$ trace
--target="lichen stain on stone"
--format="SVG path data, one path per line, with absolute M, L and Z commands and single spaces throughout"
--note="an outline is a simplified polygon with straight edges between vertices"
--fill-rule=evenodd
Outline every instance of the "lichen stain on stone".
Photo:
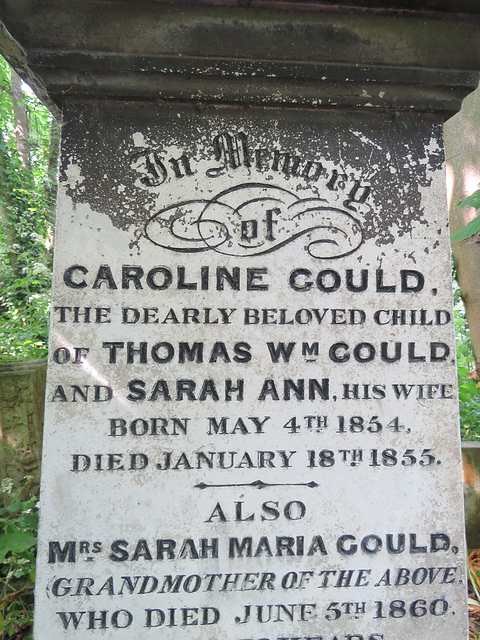
M 374 239 L 378 246 L 392 244 L 396 237 L 411 233 L 418 224 L 427 224 L 421 190 L 430 187 L 433 173 L 441 169 L 444 161 L 441 126 L 428 116 L 403 116 L 401 120 L 382 115 L 357 113 L 266 111 L 231 110 L 227 108 L 197 111 L 193 108 L 140 105 L 128 107 L 122 104 L 108 103 L 97 109 L 84 108 L 80 114 L 67 114 L 61 179 L 68 182 L 67 193 L 74 203 L 88 203 L 92 208 L 108 216 L 116 227 L 141 235 L 148 217 L 176 201 L 209 197 L 218 190 L 218 178 L 206 175 L 206 168 L 220 165 L 212 140 L 223 132 L 243 132 L 252 148 L 259 148 L 311 158 L 344 174 L 350 180 L 358 179 L 372 188 L 361 214 L 365 240 Z M 330 191 L 322 179 L 308 180 L 277 170 L 258 171 L 253 160 L 250 165 L 219 172 L 232 186 L 237 182 L 266 182 L 316 197 L 326 197 L 341 208 L 345 194 L 334 187 Z M 139 188 L 140 173 L 132 168 L 132 159 L 143 150 L 156 153 L 167 171 L 154 188 Z M 184 153 L 189 157 L 191 174 L 176 178 L 172 162 Z M 82 157 L 80 167 L 76 157 Z

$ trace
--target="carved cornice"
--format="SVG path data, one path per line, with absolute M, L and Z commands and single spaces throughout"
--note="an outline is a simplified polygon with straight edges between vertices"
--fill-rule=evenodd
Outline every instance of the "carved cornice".
M 320 107 L 439 111 L 448 115 L 459 109 L 463 97 L 477 86 L 480 66 L 480 7 L 476 13 L 468 0 L 455 4 L 446 0 L 436 0 L 435 11 L 428 11 L 418 3 L 421 11 L 400 10 L 400 1 L 362 2 L 355 9 L 346 1 L 334 5 L 328 2 L 185 2 L 117 0 L 0 0 L 0 18 L 25 55 L 26 63 L 19 68 L 18 57 L 7 50 L 5 32 L 0 43 L 7 56 L 24 76 L 28 74 L 40 93 L 42 83 L 53 100 L 60 105 L 65 96 L 89 96 L 161 100 L 249 104 L 256 106 Z

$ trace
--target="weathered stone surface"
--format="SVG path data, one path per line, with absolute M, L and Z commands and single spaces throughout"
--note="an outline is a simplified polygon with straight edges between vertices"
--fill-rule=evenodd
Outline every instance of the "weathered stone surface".
M 33 476 L 34 479 L 22 493 L 26 499 L 31 493 L 38 491 L 42 445 L 42 432 L 44 405 L 46 365 L 46 360 L 34 360 L 24 362 L 14 362 L 0 365 L 0 478 L 13 478 L 17 488 L 21 487 L 24 476 Z
M 451 232 L 458 232 L 478 215 L 474 207 L 459 207 L 458 203 L 474 193 L 480 187 L 480 156 L 479 152 L 480 134 L 478 123 L 480 115 L 480 89 L 478 89 L 463 102 L 461 111 L 445 123 L 445 144 L 447 167 L 447 187 L 449 202 Z M 480 251 L 477 237 L 473 236 L 467 240 L 454 242 L 452 247 L 457 276 L 465 306 L 474 351 L 478 360 L 480 357 L 480 300 L 477 292 L 480 275 Z
M 263 2 L 235 3 L 201 2 L 197 3 L 88 0 L 62 0 L 36 1 L 0 0 L 0 16 L 6 27 L 27 53 L 30 74 L 39 77 L 57 103 L 72 96 L 106 96 L 146 98 L 165 101 L 188 101 L 318 108 L 322 107 L 438 111 L 449 115 L 459 109 L 463 97 L 477 85 L 480 65 L 480 30 L 478 26 L 479 11 L 467 3 L 439 2 L 416 6 L 420 11 L 400 11 L 412 8 L 397 2 L 364 2 L 362 7 L 340 6 L 336 3 Z M 17 55 L 7 52 L 14 65 L 19 66 Z M 26 72 L 22 63 L 19 73 Z
M 466 637 L 464 542 L 447 225 L 441 121 L 477 83 L 480 55 L 478 9 L 466 0 L 460 3 L 338 2 L 111 2 L 104 0 L 0 1 L 1 43 L 16 66 L 66 109 L 59 208 L 38 568 L 36 638 L 93 637 L 141 639 L 154 634 L 167 638 L 363 640 L 455 640 Z
M 100 101 L 93 104 L 71 101 L 65 116 L 46 421 L 37 594 L 36 640 L 74 636 L 116 638 L 128 634 L 130 640 L 161 634 L 162 638 L 313 638 L 325 640 L 446 640 L 466 638 L 464 535 L 446 208 L 442 136 L 438 117 L 373 118 L 362 114 L 304 113 L 129 104 Z

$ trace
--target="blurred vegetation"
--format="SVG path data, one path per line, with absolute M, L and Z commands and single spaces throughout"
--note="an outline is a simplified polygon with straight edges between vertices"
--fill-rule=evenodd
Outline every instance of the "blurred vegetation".
M 38 516 L 37 499 L 33 496 L 26 500 L 21 500 L 10 478 L 6 478 L 0 481 L 0 529 L 3 533 L 0 537 L 0 636 L 1 640 L 21 638 L 31 638 L 33 619 L 33 590 L 35 578 L 35 549 L 37 544 Z M 28 484 L 31 479 L 27 477 L 23 480 Z
M 9 67 L 5 60 L 0 57 L 0 289 L 0 362 L 46 357 L 50 287 L 51 281 L 53 227 L 60 128 L 58 124 L 38 99 Z
M 464 307 L 461 297 L 461 292 L 454 278 L 453 282 L 454 298 L 454 315 L 458 373 L 459 400 L 461 432 L 462 440 L 480 440 L 480 388 L 473 350 Z

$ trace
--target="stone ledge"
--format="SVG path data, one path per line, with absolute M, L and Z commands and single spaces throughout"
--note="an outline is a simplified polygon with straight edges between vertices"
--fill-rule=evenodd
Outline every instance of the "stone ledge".
M 437 111 L 450 114 L 458 109 L 464 96 L 476 87 L 480 65 L 480 23 L 471 15 L 452 13 L 447 19 L 437 12 L 407 15 L 390 15 L 378 11 L 380 5 L 392 6 L 394 2 L 372 2 L 358 9 L 324 3 L 262 3 L 261 7 L 232 6 L 227 4 L 145 2 L 98 0 L 0 0 L 0 15 L 7 28 L 25 51 L 31 76 L 39 78 L 58 105 L 66 95 L 105 96 L 124 98 L 201 101 L 264 105 L 358 107 Z M 294 11 L 290 9 L 300 6 L 306 10 Z
M 104 55 L 101 60 L 96 58 L 89 73 L 85 73 L 81 64 L 72 65 L 67 69 L 42 65 L 42 75 L 53 98 L 60 102 L 63 95 L 74 96 L 95 96 L 205 102 L 262 106 L 349 107 L 403 110 L 440 111 L 450 114 L 458 110 L 467 91 L 473 91 L 479 82 L 477 72 L 432 71 L 414 69 L 351 67 L 346 65 L 274 64 L 203 60 L 158 60 L 158 67 L 152 59 L 122 69 L 123 60 Z

